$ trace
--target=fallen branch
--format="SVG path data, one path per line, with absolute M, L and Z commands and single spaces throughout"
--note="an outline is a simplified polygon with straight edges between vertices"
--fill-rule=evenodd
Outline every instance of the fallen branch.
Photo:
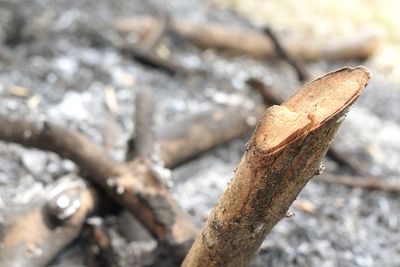
M 143 157 L 151 158 L 154 152 L 155 142 L 156 142 L 154 124 L 154 111 L 155 107 L 154 100 L 151 94 L 145 91 L 142 91 L 136 94 L 135 103 L 135 115 L 134 119 L 135 129 L 135 134 L 132 138 L 129 143 L 129 149 L 127 153 L 127 159 L 128 161 L 140 156 Z
M 16 214 L 12 214 L 2 226 L 1 233 L 2 248 L 0 251 L 0 266 L 24 266 L 39 267 L 46 266 L 52 259 L 78 236 L 84 225 L 86 218 L 100 208 L 100 198 L 96 191 L 87 186 L 83 180 L 78 178 L 63 178 L 56 182 L 45 191 L 46 198 L 36 201 L 23 211 Z
M 122 45 L 119 49 L 124 53 L 130 56 L 135 60 L 144 65 L 148 67 L 160 70 L 172 75 L 182 74 L 185 75 L 191 72 L 183 67 L 169 60 L 162 58 L 156 54 L 148 51 L 141 48 L 130 45 Z
M 89 242 L 93 254 L 88 257 L 88 265 L 91 267 L 105 267 L 118 266 L 117 254 L 112 246 L 110 236 L 105 226 L 102 218 L 98 217 L 92 217 L 87 222 L 89 226 Z
M 270 38 L 279 57 L 288 63 L 296 72 L 298 79 L 300 82 L 304 82 L 310 79 L 310 76 L 304 65 L 301 63 L 295 58 L 290 55 L 283 46 L 276 35 L 272 30 L 270 27 L 264 27 L 263 32 Z
M 135 132 L 128 142 L 127 161 L 130 161 L 136 158 L 141 157 L 147 158 L 149 160 L 153 161 L 155 167 L 157 163 L 153 159 L 158 157 L 155 152 L 156 141 L 154 127 L 154 114 L 155 104 L 152 95 L 147 91 L 141 91 L 136 94 L 134 102 L 135 110 L 135 114 L 133 120 Z M 140 239 L 152 239 L 148 232 L 137 220 L 134 215 L 125 210 L 120 215 L 118 219 L 119 220 L 118 227 L 121 233 L 127 241 L 132 241 Z
M 242 136 L 254 129 L 255 124 L 264 112 L 264 108 L 256 108 L 253 110 L 249 110 L 239 107 L 233 106 L 218 108 L 195 114 L 183 119 L 177 121 L 166 123 L 156 130 L 160 146 L 160 156 L 166 167 L 170 168 L 180 164 L 216 146 Z
M 392 193 L 400 193 L 400 181 L 395 181 L 385 180 L 374 177 L 359 177 L 340 175 L 329 173 L 323 173 L 315 180 L 318 181 L 325 182 L 325 183 L 341 185 L 351 187 L 361 188 L 369 190 L 379 190 Z
M 276 58 L 277 56 L 274 46 L 270 39 L 262 33 L 254 29 L 233 27 L 219 24 L 205 23 L 196 23 L 181 19 L 171 19 L 170 26 L 172 31 L 184 39 L 189 41 L 195 45 L 205 49 L 212 48 L 219 50 L 225 51 L 231 54 L 245 54 L 253 57 L 262 59 L 269 58 Z M 298 60 L 310 61 L 324 59 L 335 60 L 365 59 L 373 54 L 379 43 L 379 36 L 369 30 L 355 33 L 350 37 L 334 38 L 330 38 L 326 40 L 315 40 L 296 38 L 285 36 L 280 37 L 281 42 L 285 46 L 288 53 Z M 158 19 L 150 16 L 138 16 L 128 18 L 115 20 L 113 26 L 121 33 L 126 34 L 134 32 L 143 37 L 158 25 Z
M 54 152 L 61 156 L 72 160 L 86 173 L 86 177 L 92 182 L 102 188 L 111 197 L 134 214 L 157 240 L 174 247 L 186 247 L 190 245 L 197 231 L 190 219 L 180 208 L 164 184 L 157 179 L 152 163 L 148 160 L 142 158 L 126 164 L 116 162 L 99 147 L 88 138 L 80 134 L 49 123 L 34 123 L 21 120 L 15 120 L 0 115 L 0 140 L 17 143 L 25 146 Z
M 157 48 L 161 40 L 165 34 L 168 30 L 169 26 L 169 15 L 165 13 L 161 14 L 161 18 L 157 20 L 157 25 L 148 32 L 146 36 L 142 39 L 140 43 L 140 47 L 148 51 L 152 51 Z
M 369 172 L 366 169 L 362 164 L 342 153 L 335 148 L 335 146 L 331 146 L 327 152 L 327 156 L 341 166 L 344 166 L 348 168 L 353 172 L 361 176 L 370 176 Z M 263 97 L 264 103 L 268 106 L 274 105 L 278 105 L 284 101 L 283 98 L 274 93 L 271 89 L 260 80 L 255 78 L 250 78 L 245 82 L 249 87 L 255 90 Z
M 228 187 L 215 207 L 184 261 L 182 266 L 245 266 L 260 246 L 265 237 L 280 220 L 285 217 L 289 207 L 306 184 L 319 169 L 320 163 L 338 129 L 345 114 L 367 84 L 369 79 L 369 73 L 363 68 L 359 67 L 354 69 L 346 68 L 333 72 L 306 85 L 295 95 L 286 101 L 280 106 L 273 106 L 267 110 L 249 142 L 244 155 Z

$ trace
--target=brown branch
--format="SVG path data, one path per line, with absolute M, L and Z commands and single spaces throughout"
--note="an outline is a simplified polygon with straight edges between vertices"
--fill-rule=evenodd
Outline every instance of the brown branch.
M 185 247 L 189 246 L 197 231 L 190 219 L 181 209 L 165 185 L 158 180 L 151 161 L 141 158 L 127 164 L 117 163 L 100 148 L 88 138 L 80 134 L 49 123 L 33 123 L 21 120 L 15 120 L 0 115 L 0 140 L 17 143 L 26 146 L 55 152 L 61 156 L 73 160 L 81 169 L 87 173 L 87 177 L 92 182 L 102 188 L 111 197 L 126 208 L 136 216 L 156 239 L 172 246 Z
M 369 190 L 379 190 L 392 193 L 400 193 L 400 181 L 395 181 L 385 180 L 374 177 L 359 177 L 340 175 L 329 173 L 324 173 L 315 180 L 331 184 L 344 185 L 344 186 L 361 188 Z
M 89 241 L 89 245 L 91 248 L 93 254 L 89 256 L 88 261 L 88 266 L 99 267 L 105 267 L 118 266 L 118 261 L 115 250 L 112 246 L 111 242 L 111 238 L 105 226 L 102 218 L 98 217 L 93 217 L 88 220 L 90 240 Z
M 23 266 L 40 267 L 45 266 L 61 251 L 74 240 L 79 234 L 84 225 L 87 216 L 100 209 L 100 198 L 94 190 L 86 186 L 82 179 L 76 178 L 72 180 L 63 178 L 57 181 L 45 191 L 47 199 L 37 200 L 22 212 L 16 214 L 12 214 L 7 220 L 2 227 L 2 233 L 1 240 L 3 247 L 0 251 L 0 266 Z
M 135 103 L 135 115 L 134 119 L 135 129 L 135 135 L 129 142 L 128 148 L 130 147 L 127 153 L 127 159 L 128 161 L 140 156 L 150 158 L 154 152 L 154 148 L 156 140 L 155 136 L 154 123 L 154 111 L 155 107 L 154 100 L 152 96 L 148 91 L 142 91 L 136 94 Z
M 148 51 L 152 51 L 157 48 L 161 40 L 167 31 L 168 31 L 170 18 L 168 14 L 164 13 L 162 15 L 161 13 L 161 18 L 157 20 L 155 27 L 152 28 L 143 39 L 140 43 L 140 47 Z
M 363 176 L 370 176 L 369 172 L 366 169 L 362 164 L 351 158 L 345 154 L 337 150 L 335 146 L 331 146 L 327 152 L 327 156 L 341 166 L 344 166 L 348 168 L 353 172 L 358 175 Z M 264 103 L 268 106 L 274 105 L 278 105 L 283 102 L 283 98 L 274 93 L 271 88 L 266 85 L 261 80 L 254 78 L 249 78 L 246 82 L 247 85 L 254 90 L 255 90 L 263 97 Z
M 280 220 L 285 217 L 289 207 L 302 189 L 319 168 L 321 161 L 337 131 L 345 113 L 358 97 L 368 82 L 370 74 L 363 68 L 359 67 L 354 69 L 345 68 L 329 74 L 306 85 L 295 95 L 286 101 L 280 106 L 273 106 L 267 110 L 249 142 L 244 155 L 228 187 L 215 207 L 184 261 L 182 266 L 245 266 L 262 243 L 265 237 Z
M 253 129 L 258 118 L 260 118 L 265 108 L 255 108 L 255 110 L 247 110 L 240 107 L 222 107 L 195 114 L 183 119 L 165 124 L 161 127 L 157 129 L 160 147 L 160 156 L 167 167 L 174 167 L 216 146 L 242 136 Z
M 279 40 L 279 39 L 275 33 L 274 33 L 270 27 L 264 27 L 263 32 L 264 33 L 270 38 L 279 57 L 285 61 L 291 66 L 292 66 L 295 71 L 300 82 L 304 82 L 310 79 L 310 76 L 304 65 L 305 64 L 300 63 L 297 59 L 293 57 L 288 53 Z
M 244 54 L 261 59 L 278 57 L 270 38 L 255 29 L 247 28 L 240 28 L 218 24 L 206 23 L 196 23 L 181 19 L 171 19 L 170 27 L 172 32 L 198 46 L 206 49 L 210 48 L 225 51 L 231 54 Z M 370 31 L 360 31 L 349 37 L 335 38 L 330 38 L 326 40 L 315 40 L 296 38 L 285 36 L 279 37 L 282 43 L 290 55 L 299 60 L 308 61 L 324 59 L 333 60 L 365 59 L 372 55 L 378 46 L 380 37 L 377 34 Z M 134 32 L 143 37 L 156 26 L 157 22 L 156 18 L 149 16 L 137 16 L 128 18 L 115 20 L 113 26 L 120 32 L 125 34 Z

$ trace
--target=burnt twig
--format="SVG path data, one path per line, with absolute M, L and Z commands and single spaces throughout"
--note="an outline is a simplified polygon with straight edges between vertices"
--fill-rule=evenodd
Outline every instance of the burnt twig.
M 266 26 L 267 27 L 264 27 L 262 31 L 269 37 L 273 44 L 276 51 L 280 58 L 287 62 L 290 66 L 292 66 L 295 71 L 300 82 L 304 82 L 310 79 L 310 76 L 304 65 L 299 61 L 288 53 L 282 44 L 277 36 L 270 27 Z
M 125 45 L 119 48 L 124 53 L 130 56 L 137 61 L 145 66 L 160 70 L 165 72 L 171 75 L 182 74 L 184 75 L 190 72 L 185 68 L 180 66 L 169 60 L 162 58 L 156 54 L 143 49 L 138 47 L 134 47 L 130 45 Z
M 111 197 L 134 214 L 157 240 L 175 247 L 186 247 L 190 245 L 197 231 L 190 219 L 179 206 L 164 184 L 160 182 L 152 168 L 152 163 L 142 158 L 126 164 L 116 162 L 99 147 L 88 138 L 76 132 L 48 123 L 33 123 L 22 120 L 15 120 L 0 115 L 0 139 L 5 141 L 18 143 L 30 147 L 52 151 L 77 163 L 81 169 L 87 173 L 86 178 L 103 189 Z
M 100 205 L 101 199 L 96 191 L 87 186 L 82 179 L 76 177 L 74 178 L 63 178 L 59 180 L 45 190 L 45 198 L 35 201 L 27 208 L 23 211 L 8 217 L 6 222 L 2 226 L 2 248 L 0 251 L 0 266 L 24 266 L 39 267 L 46 266 L 52 259 L 78 236 L 85 223 L 86 217 L 100 209 Z

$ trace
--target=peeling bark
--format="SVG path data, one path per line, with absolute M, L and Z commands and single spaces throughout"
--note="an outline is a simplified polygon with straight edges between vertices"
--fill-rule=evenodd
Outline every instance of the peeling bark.
M 358 67 L 353 69 L 345 68 L 326 75 L 306 85 L 280 106 L 273 106 L 267 110 L 246 147 L 246 151 L 228 187 L 215 207 L 184 261 L 182 266 L 246 266 L 272 228 L 285 216 L 289 207 L 306 184 L 315 174 L 319 170 L 320 163 L 327 150 L 349 108 L 354 102 L 368 83 L 369 75 L 365 68 Z

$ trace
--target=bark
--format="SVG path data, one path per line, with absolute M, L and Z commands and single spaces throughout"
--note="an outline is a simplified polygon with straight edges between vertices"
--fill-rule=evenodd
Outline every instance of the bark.
M 289 207 L 306 184 L 319 170 L 320 163 L 349 108 L 358 97 L 368 82 L 369 74 L 363 67 L 353 68 L 345 68 L 322 77 L 306 85 L 292 97 L 279 106 L 273 106 L 267 110 L 246 147 L 246 151 L 228 187 L 217 204 L 212 211 L 207 221 L 181 266 L 246 266 L 250 259 L 260 246 L 266 236 L 272 229 L 286 214 Z
M 0 115 L 0 139 L 5 141 L 18 143 L 28 147 L 36 148 L 55 152 L 61 156 L 73 160 L 86 174 L 87 179 L 100 187 L 111 197 L 126 208 L 139 219 L 152 235 L 157 240 L 174 247 L 188 247 L 193 240 L 197 230 L 190 219 L 177 204 L 174 198 L 163 183 L 157 178 L 157 174 L 151 161 L 141 158 L 127 164 L 116 162 L 99 147 L 88 138 L 80 134 L 49 123 L 34 123 L 21 120 L 14 120 Z
M 231 54 L 245 54 L 253 57 L 262 59 L 269 58 L 276 58 L 277 54 L 273 44 L 269 38 L 257 30 L 249 28 L 240 28 L 218 24 L 206 23 L 196 23 L 181 19 L 171 19 L 170 26 L 172 31 L 181 37 L 202 48 L 206 49 L 210 48 L 225 51 Z M 335 60 L 365 59 L 373 54 L 379 43 L 379 37 L 376 33 L 369 31 L 361 31 L 350 36 L 331 38 L 323 40 L 312 40 L 304 38 L 285 36 L 280 37 L 282 44 L 290 55 L 299 60 L 310 61 L 324 59 Z M 159 23 L 156 18 L 148 16 L 138 16 L 128 18 L 115 20 L 113 26 L 121 33 L 129 33 L 134 32 L 143 37 Z
M 349 170 L 358 175 L 367 177 L 371 175 L 370 174 L 365 166 L 361 163 L 341 152 L 333 145 L 328 149 L 327 156 L 341 166 L 349 168 Z M 261 81 L 255 78 L 249 78 L 246 82 L 249 87 L 259 92 L 258 93 L 263 97 L 264 103 L 268 106 L 274 105 L 278 105 L 283 102 L 283 97 L 279 96 L 272 91 L 272 88 L 270 88 Z
M 77 179 L 73 182 L 60 179 L 53 185 L 46 190 L 45 196 L 51 196 L 50 199 L 42 199 L 36 201 L 23 211 L 8 217 L 3 226 L 1 241 L 3 247 L 0 251 L 0 266 L 9 267 L 13 266 L 17 267 L 22 266 L 40 267 L 45 266 L 61 251 L 77 237 L 83 228 L 87 216 L 98 210 L 100 205 L 100 199 L 96 192 L 85 185 L 82 179 Z M 60 198 L 68 198 L 70 203 L 60 202 Z
M 256 108 L 253 110 L 248 110 L 238 107 L 222 107 L 199 113 L 177 121 L 164 124 L 157 131 L 160 147 L 160 157 L 164 162 L 166 167 L 174 167 L 216 146 L 241 136 L 249 132 L 254 129 L 255 123 L 261 116 L 265 108 Z

